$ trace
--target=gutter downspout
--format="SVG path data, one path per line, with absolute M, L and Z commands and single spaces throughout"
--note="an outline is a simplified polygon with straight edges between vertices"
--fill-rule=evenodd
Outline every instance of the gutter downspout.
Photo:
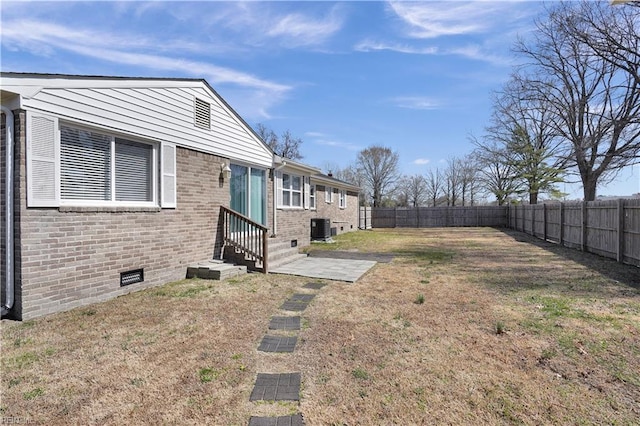
M 5 228 L 6 266 L 5 284 L 6 288 L 5 294 L 6 298 L 5 303 L 1 309 L 1 316 L 7 315 L 13 307 L 14 301 L 14 270 L 13 259 L 14 255 L 13 226 L 13 163 L 14 115 L 9 108 L 2 105 L 0 110 L 5 114 L 6 152 L 6 182 L 5 195 L 6 199 L 5 206 L 6 210 L 5 215 Z
M 273 228 L 272 237 L 275 237 L 277 234 L 277 177 L 276 172 L 283 168 L 288 164 L 284 160 L 280 166 L 273 168 Z

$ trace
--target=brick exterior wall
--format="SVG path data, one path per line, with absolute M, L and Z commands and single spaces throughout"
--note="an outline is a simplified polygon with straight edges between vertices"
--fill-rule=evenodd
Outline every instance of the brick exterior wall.
M 177 209 L 143 208 L 26 208 L 25 133 L 24 112 L 21 112 L 19 145 L 20 173 L 19 210 L 19 233 L 16 237 L 17 286 L 15 318 L 23 320 L 113 298 L 119 295 L 185 278 L 188 263 L 211 258 L 220 253 L 219 210 L 220 205 L 228 206 L 230 201 L 228 182 L 219 183 L 219 165 L 224 159 L 215 156 L 181 148 L 177 149 Z M 144 267 L 144 282 L 120 287 L 120 273 Z
M 336 228 L 337 234 L 353 231 L 358 229 L 358 194 L 355 192 L 347 192 L 347 206 L 344 210 L 339 208 L 338 195 L 338 190 L 334 188 L 335 193 L 332 203 L 325 203 L 325 186 L 320 185 L 316 185 L 316 209 L 312 210 L 287 208 L 277 210 L 277 240 L 284 241 L 297 240 L 298 247 L 304 247 L 310 245 L 311 223 L 311 218 L 329 218 L 331 221 L 331 227 Z M 271 182 L 270 187 L 271 194 L 273 191 L 273 186 Z M 270 227 L 273 222 L 271 217 L 270 222 Z

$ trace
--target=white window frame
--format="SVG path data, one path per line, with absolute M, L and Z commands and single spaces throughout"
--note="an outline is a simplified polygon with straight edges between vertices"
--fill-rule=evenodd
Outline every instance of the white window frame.
M 325 186 L 325 202 L 331 204 L 333 201 L 333 188 L 329 186 Z
M 345 209 L 347 206 L 347 192 L 348 191 L 340 189 L 342 190 L 339 190 L 339 208 L 341 209 Z
M 62 127 L 67 127 L 97 133 L 109 137 L 111 150 L 110 179 L 112 187 L 111 196 L 111 200 L 91 200 L 63 199 L 61 193 L 59 202 L 60 206 L 86 206 L 107 207 L 111 206 L 115 207 L 119 206 L 126 207 L 159 207 L 158 190 L 159 148 L 160 144 L 131 137 L 127 135 L 116 135 L 102 130 L 67 122 L 60 122 L 58 129 L 58 139 Z M 115 160 L 115 151 L 116 139 L 120 139 L 152 146 L 151 156 L 151 189 L 152 199 L 149 201 L 120 201 L 116 200 L 116 190 L 115 183 L 116 179 Z M 61 165 L 61 160 L 60 157 L 58 166 L 62 174 Z
M 281 178 L 280 195 L 280 207 L 284 208 L 299 209 L 304 209 L 303 203 L 304 193 L 303 195 L 304 182 L 304 178 L 303 176 L 290 173 L 286 172 L 282 172 Z M 293 205 L 293 197 L 294 193 L 299 194 L 300 205 Z M 293 190 L 293 179 L 295 178 L 299 179 L 300 184 L 298 190 Z M 290 185 L 289 188 L 285 188 L 284 183 L 285 179 L 284 178 L 285 175 L 289 176 Z M 284 195 L 287 191 L 289 194 L 289 204 L 284 204 Z

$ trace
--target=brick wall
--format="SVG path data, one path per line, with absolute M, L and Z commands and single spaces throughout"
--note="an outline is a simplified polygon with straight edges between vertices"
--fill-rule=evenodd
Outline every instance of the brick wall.
M 20 235 L 18 260 L 20 265 L 20 304 L 16 317 L 27 319 L 113 298 L 122 294 L 184 278 L 189 263 L 219 255 L 220 245 L 218 227 L 219 205 L 229 205 L 230 199 L 228 181 L 221 187 L 218 180 L 221 158 L 182 148 L 177 149 L 177 177 L 178 205 L 176 209 L 85 208 L 55 208 L 47 209 L 26 207 L 25 180 L 24 131 L 20 140 Z M 120 273 L 144 267 L 144 282 L 120 288 Z
M 354 192 L 347 192 L 347 206 L 344 210 L 339 208 L 338 195 L 337 188 L 335 191 L 332 203 L 325 203 L 325 187 L 317 184 L 316 189 L 316 210 L 294 209 L 277 209 L 277 240 L 290 240 L 297 239 L 299 248 L 310 244 L 311 222 L 311 218 L 327 218 L 331 219 L 331 228 L 335 227 L 338 234 L 351 231 L 358 229 L 358 194 Z

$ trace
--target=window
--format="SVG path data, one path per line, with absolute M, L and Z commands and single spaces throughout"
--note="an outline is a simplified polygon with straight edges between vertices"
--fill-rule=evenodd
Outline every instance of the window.
M 312 209 L 316 209 L 316 186 L 314 185 L 310 185 L 309 188 L 309 208 Z
M 177 149 L 176 144 L 135 141 L 110 135 L 106 132 L 62 123 L 55 117 L 27 111 L 26 156 L 27 207 L 91 206 L 117 206 L 177 208 Z
M 333 190 L 331 187 L 327 186 L 325 188 L 325 201 L 328 203 L 332 203 L 333 201 Z
M 345 190 L 339 190 L 339 208 L 343 209 L 346 208 L 347 196 L 347 194 Z
M 282 199 L 281 197 L 283 207 L 302 207 L 302 186 L 301 182 L 302 178 L 299 176 L 283 173 L 282 176 Z
M 154 145 L 127 140 L 87 130 L 60 125 L 60 197 L 62 201 L 98 203 L 143 204 L 156 202 L 155 186 L 156 176 L 155 163 L 156 149 Z
M 211 117 L 211 108 L 209 103 L 203 100 L 196 98 L 195 101 L 195 126 L 206 129 L 210 129 L 211 123 L 210 121 Z

